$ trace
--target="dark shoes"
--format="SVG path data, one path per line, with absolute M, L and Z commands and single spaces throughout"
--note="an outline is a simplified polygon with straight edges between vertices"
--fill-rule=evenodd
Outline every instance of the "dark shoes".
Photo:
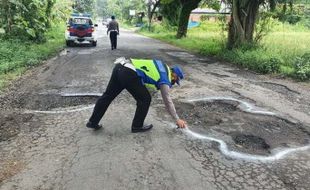
M 99 124 L 95 125 L 94 125 L 90 122 L 89 121 L 86 125 L 87 128 L 91 128 L 95 130 L 97 130 L 103 127 L 101 126 L 103 125 L 97 125 Z
M 146 125 L 142 127 L 136 128 L 132 127 L 131 131 L 133 132 L 131 133 L 145 132 L 151 129 L 152 129 L 153 125 L 151 123 L 150 125 Z

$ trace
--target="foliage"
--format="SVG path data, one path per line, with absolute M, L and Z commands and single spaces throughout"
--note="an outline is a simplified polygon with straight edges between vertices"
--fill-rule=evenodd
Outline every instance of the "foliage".
M 137 14 L 137 12 L 146 12 L 146 3 L 145 5 L 144 1 L 138 0 L 133 0 L 129 1 L 125 0 L 107 0 L 107 14 L 111 16 L 112 15 L 116 16 L 117 19 L 131 21 L 132 17 L 129 14 L 129 10 L 135 10 Z
M 108 1 L 106 0 L 97 0 L 96 3 L 96 14 L 103 18 L 106 18 L 110 16 L 110 15 L 107 8 L 108 6 Z
M 40 64 L 43 59 L 46 59 L 57 52 L 63 47 L 64 43 L 63 32 L 61 32 L 65 30 L 65 25 L 63 22 L 55 25 L 50 29 L 46 32 L 47 40 L 45 43 L 39 44 L 33 43 L 29 41 L 27 42 L 23 41 L 19 39 L 9 39 L 5 40 L 0 38 L 0 74 L 1 78 L 0 83 L 0 89 L 8 78 L 12 76 L 12 73 L 19 74 L 28 68 Z
M 45 37 L 45 33 L 51 26 L 51 20 L 52 22 L 56 11 L 53 9 L 55 4 L 58 4 L 62 1 L 58 0 L 2 0 L 0 3 L 0 23 L 5 32 L 5 36 L 11 38 L 18 38 L 24 40 L 32 40 L 38 42 L 43 42 L 47 39 Z
M 80 13 L 95 13 L 93 12 L 95 5 L 95 0 L 74 0 L 73 7 L 74 11 Z
M 51 17 L 54 24 L 60 23 L 67 20 L 68 18 L 68 14 L 69 16 L 71 12 L 72 14 L 72 0 L 57 0 L 53 7 Z
M 295 61 L 294 66 L 295 72 L 294 70 L 294 75 L 297 79 L 304 80 L 309 80 L 310 78 L 310 53 L 306 53 L 300 57 L 297 57 Z
M 167 3 L 162 3 L 160 7 L 160 12 L 162 15 L 164 19 L 166 24 L 168 24 L 172 26 L 177 26 L 180 14 L 181 5 L 179 1 L 180 0 L 173 0 L 175 1 L 165 2 Z M 170 11 L 173 10 L 175 11 Z
M 262 40 L 260 45 L 254 45 L 242 46 L 238 49 L 228 50 L 222 45 L 226 43 L 227 37 L 226 39 L 227 32 L 222 30 L 223 24 L 220 22 L 216 22 L 208 21 L 202 22 L 200 26 L 189 30 L 187 38 L 176 39 L 174 35 L 174 31 L 169 31 L 162 25 L 155 25 L 153 29 L 154 32 L 150 33 L 145 30 L 144 29 L 143 34 L 162 40 L 186 49 L 200 53 L 204 55 L 213 56 L 236 64 L 260 73 L 280 73 L 291 77 L 293 72 L 296 78 L 301 78 L 302 74 L 308 72 L 309 74 L 308 66 L 305 58 L 302 59 L 304 64 L 300 64 L 296 67 L 296 57 L 302 57 L 303 53 L 309 55 L 309 49 L 307 44 L 310 44 L 310 31 L 301 26 L 294 26 L 273 20 L 271 24 L 275 27 L 270 28 L 270 32 Z
M 256 24 L 255 30 L 254 43 L 257 44 L 263 39 L 263 37 L 267 36 L 268 33 L 271 32 L 272 28 L 273 24 L 274 26 L 274 21 L 272 17 L 274 14 L 270 12 L 262 12 L 259 14 L 259 18 Z
M 225 59 L 230 61 L 245 68 L 264 74 L 271 73 L 276 73 L 280 70 L 280 66 L 284 63 L 283 62 L 281 58 L 266 52 L 264 49 L 258 48 L 254 48 L 250 50 L 248 48 L 244 48 L 247 50 L 237 49 L 235 49 L 231 51 L 224 50 L 220 55 Z

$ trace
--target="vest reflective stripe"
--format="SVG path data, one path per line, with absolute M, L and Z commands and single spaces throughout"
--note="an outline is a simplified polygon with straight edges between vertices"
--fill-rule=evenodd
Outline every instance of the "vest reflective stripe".
M 137 73 L 142 79 L 146 86 L 146 87 L 154 89 L 159 89 L 160 84 L 166 84 L 170 86 L 171 88 L 171 75 L 170 68 L 165 64 L 158 60 L 135 59 L 134 59 L 130 59 L 132 63 L 136 69 Z

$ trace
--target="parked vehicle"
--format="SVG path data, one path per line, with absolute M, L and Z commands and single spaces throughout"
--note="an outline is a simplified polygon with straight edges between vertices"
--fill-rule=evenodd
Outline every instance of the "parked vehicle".
M 66 45 L 68 46 L 72 46 L 75 44 L 80 44 L 86 42 L 88 42 L 95 46 L 97 45 L 97 34 L 96 30 L 97 24 L 93 24 L 91 17 L 89 14 L 72 14 L 68 21 L 67 25 L 67 29 L 65 33 Z

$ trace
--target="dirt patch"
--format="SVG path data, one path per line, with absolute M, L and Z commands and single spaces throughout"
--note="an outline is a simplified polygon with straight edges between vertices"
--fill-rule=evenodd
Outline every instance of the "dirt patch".
M 279 147 L 301 146 L 309 143 L 310 139 L 310 132 L 308 131 L 309 127 L 299 123 L 293 123 L 285 119 L 274 116 L 249 113 L 239 109 L 239 102 L 231 100 L 213 100 L 213 101 L 189 103 L 177 103 L 176 105 L 181 117 L 185 119 L 189 124 L 192 130 L 211 137 L 214 132 L 224 135 L 222 140 L 226 140 L 231 149 L 246 153 L 266 155 L 270 154 L 270 150 Z
M 19 134 L 21 126 L 25 123 L 32 119 L 33 115 L 34 114 L 24 114 L 14 113 L 11 113 L 7 114 L 1 114 L 0 117 L 0 132 L 1 130 L 0 137 L 0 142 L 5 141 Z
M 258 74 L 248 70 L 239 70 L 235 69 L 237 70 L 229 70 L 228 72 L 235 74 L 238 76 L 248 79 L 254 80 L 258 80 L 259 79 L 259 75 L 256 75 Z
M 216 77 L 221 78 L 225 78 L 229 77 L 229 75 L 217 74 L 219 73 L 211 72 L 206 72 L 206 74 L 209 74 Z
M 0 166 L 0 185 L 1 187 L 1 183 L 5 180 L 8 179 L 18 173 L 24 168 L 24 164 L 21 162 L 17 160 L 5 160 L 7 161 L 0 160 L 1 165 Z
M 20 108 L 32 110 L 42 110 L 40 111 L 50 110 L 56 108 L 61 108 L 75 106 L 82 105 L 95 104 L 95 103 L 98 98 L 99 97 L 93 96 L 88 96 L 64 97 L 60 95 L 47 95 L 27 94 L 22 94 L 19 99 L 15 99 L 11 104 L 12 109 L 13 108 Z

